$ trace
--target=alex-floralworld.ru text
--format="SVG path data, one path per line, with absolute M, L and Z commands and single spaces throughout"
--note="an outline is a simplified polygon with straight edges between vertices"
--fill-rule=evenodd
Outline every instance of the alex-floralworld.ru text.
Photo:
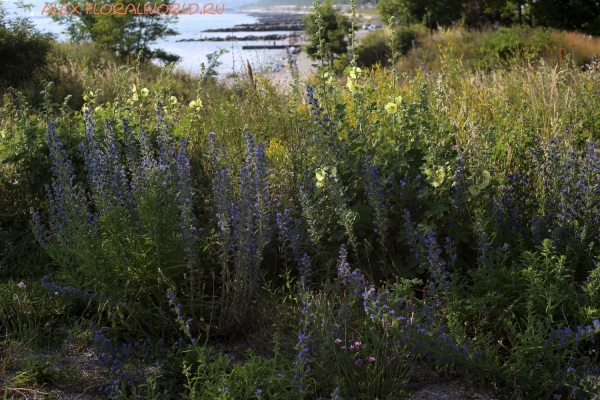
M 139 3 L 135 4 L 131 3 L 126 5 L 122 3 L 112 4 L 107 3 L 103 4 L 92 3 L 82 4 L 73 4 L 69 3 L 61 4 L 53 3 L 55 4 L 46 3 L 41 13 L 43 16 L 45 13 L 57 15 L 92 14 L 104 15 L 111 14 L 134 14 L 138 15 L 143 14 L 157 14 L 161 15 L 168 14 L 188 15 L 197 14 L 224 14 L 224 4 L 221 6 L 221 11 L 218 4 L 206 3 L 201 6 L 195 3 L 186 4 L 186 3 L 161 4 Z

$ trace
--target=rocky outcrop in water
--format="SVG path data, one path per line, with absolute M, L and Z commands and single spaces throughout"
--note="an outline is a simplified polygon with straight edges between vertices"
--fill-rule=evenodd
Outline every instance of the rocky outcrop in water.
M 237 25 L 231 28 L 209 29 L 202 32 L 243 32 L 247 31 L 251 32 L 274 31 L 299 31 L 304 30 L 304 25 L 301 19 L 304 16 L 301 14 L 277 13 L 249 13 L 259 19 L 259 22 L 252 24 L 243 24 Z
M 235 36 L 229 35 L 225 37 L 210 37 L 194 39 L 185 39 L 177 40 L 177 42 L 218 42 L 241 41 L 279 41 L 283 38 L 291 37 L 295 35 L 288 35 L 273 34 L 269 35 L 255 35 L 239 36 Z

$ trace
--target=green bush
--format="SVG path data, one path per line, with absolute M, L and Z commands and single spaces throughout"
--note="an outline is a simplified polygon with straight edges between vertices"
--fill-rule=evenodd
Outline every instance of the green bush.
M 387 66 L 391 57 L 391 45 L 390 47 L 391 36 L 383 30 L 377 30 L 370 33 L 365 37 L 362 40 L 356 51 L 357 61 L 358 65 L 362 67 L 371 67 L 379 63 L 382 66 Z M 394 44 L 395 52 L 401 55 L 406 55 L 412 47 L 412 42 L 417 39 L 417 34 L 414 30 L 408 29 L 400 29 L 395 35 Z

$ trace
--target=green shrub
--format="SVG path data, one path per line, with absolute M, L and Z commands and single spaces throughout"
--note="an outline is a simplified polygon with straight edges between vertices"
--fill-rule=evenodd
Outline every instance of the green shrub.
M 391 57 L 391 48 L 390 44 L 391 36 L 385 31 L 380 29 L 370 33 L 362 39 L 360 44 L 357 48 L 356 53 L 358 66 L 367 67 L 371 67 L 378 63 L 382 66 L 387 66 Z M 395 51 L 401 55 L 406 55 L 413 46 L 413 41 L 417 39 L 417 34 L 414 30 L 403 28 L 397 31 L 395 35 L 394 44 Z

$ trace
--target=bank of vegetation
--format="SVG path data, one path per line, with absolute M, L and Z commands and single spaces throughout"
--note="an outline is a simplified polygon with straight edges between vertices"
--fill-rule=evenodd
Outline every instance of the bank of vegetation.
M 329 66 L 305 83 L 296 79 L 285 92 L 248 70 L 229 85 L 149 67 L 141 59 L 131 67 L 103 63 L 92 45 L 54 45 L 49 55 L 83 58 L 60 72 L 58 84 L 5 91 L 0 108 L 0 346 L 0 383 L 6 398 L 36 393 L 91 393 L 110 398 L 149 398 L 238 399 L 395 398 L 409 394 L 406 385 L 419 362 L 427 364 L 501 397 L 536 399 L 595 399 L 599 394 L 600 282 L 599 257 L 600 191 L 599 149 L 600 71 L 594 62 L 581 63 L 566 50 L 562 60 L 527 50 L 540 37 L 564 48 L 581 37 L 520 28 L 473 37 L 468 33 L 417 34 L 423 42 L 415 54 L 390 51 L 393 64 L 406 70 L 360 67 L 356 56 L 338 80 Z M 504 34 L 524 42 L 515 50 L 486 54 L 492 62 L 479 65 L 459 50 L 469 45 L 491 50 Z M 441 44 L 435 57 L 426 52 L 436 41 Z M 104 66 L 85 71 L 84 64 Z

